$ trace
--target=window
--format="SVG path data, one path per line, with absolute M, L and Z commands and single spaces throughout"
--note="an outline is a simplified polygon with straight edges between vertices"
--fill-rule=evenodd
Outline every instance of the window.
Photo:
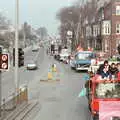
M 100 84 L 96 84 L 96 89 L 95 94 L 97 98 L 120 98 L 120 83 L 98 83 Z
M 103 21 L 102 28 L 102 34 L 105 35 L 110 35 L 111 33 L 111 25 L 110 21 Z
M 119 34 L 120 34 L 120 24 L 116 24 L 116 33 Z
M 104 25 L 104 26 L 105 32 L 104 30 L 105 34 L 110 34 L 110 25 L 108 23 Z
M 120 6 L 116 6 L 116 15 L 120 15 Z

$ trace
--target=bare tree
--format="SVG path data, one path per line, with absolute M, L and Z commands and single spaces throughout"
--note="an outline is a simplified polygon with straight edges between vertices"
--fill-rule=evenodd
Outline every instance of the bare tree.
M 39 36 L 40 34 L 41 40 L 45 40 L 44 39 L 47 35 L 47 29 L 45 27 L 41 27 L 37 29 L 36 32 Z
M 60 28 L 59 27 L 62 42 L 65 44 L 67 43 L 66 39 L 67 40 L 66 36 L 67 38 L 67 31 L 69 31 L 69 30 L 73 32 L 73 29 L 75 33 L 76 32 L 79 19 L 79 16 L 80 8 L 75 5 L 73 5 L 73 6 L 61 8 L 57 14 L 56 17 L 61 23 Z M 75 39 L 74 37 L 73 41 Z

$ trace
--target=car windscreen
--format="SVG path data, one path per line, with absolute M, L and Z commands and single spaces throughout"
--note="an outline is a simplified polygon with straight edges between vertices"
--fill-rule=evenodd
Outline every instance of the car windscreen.
M 96 83 L 95 97 L 96 96 L 98 98 L 120 98 L 120 83 Z
M 93 53 L 78 53 L 76 56 L 77 61 L 78 60 L 82 60 L 95 58 L 95 54 Z

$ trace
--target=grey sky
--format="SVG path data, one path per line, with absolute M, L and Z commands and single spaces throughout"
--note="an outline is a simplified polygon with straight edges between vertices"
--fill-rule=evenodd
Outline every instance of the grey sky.
M 57 28 L 59 24 L 58 20 L 57 22 L 56 19 L 56 13 L 61 7 L 70 5 L 75 1 L 77 0 L 19 0 L 20 2 L 20 23 L 23 23 L 25 21 L 29 22 L 31 24 L 35 27 L 44 26 L 47 28 L 48 28 L 49 33 L 56 33 Z M 15 12 L 15 0 L 1 0 L 0 5 L 0 11 L 2 11 L 12 22 L 13 23 L 14 23 L 15 17 L 14 18 Z

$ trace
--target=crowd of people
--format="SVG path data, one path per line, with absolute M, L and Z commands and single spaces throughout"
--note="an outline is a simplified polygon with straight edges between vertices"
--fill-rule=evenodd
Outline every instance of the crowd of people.
M 101 65 L 97 71 L 97 75 L 100 75 L 102 79 L 107 79 L 105 78 L 114 79 L 116 78 L 120 80 L 120 63 L 114 64 L 116 63 L 111 63 L 113 64 L 109 65 L 107 60 L 103 62 L 105 63 Z

